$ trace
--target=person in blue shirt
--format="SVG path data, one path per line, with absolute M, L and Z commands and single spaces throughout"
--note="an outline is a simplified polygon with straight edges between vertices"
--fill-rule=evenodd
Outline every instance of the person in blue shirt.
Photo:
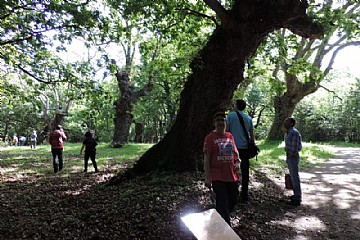
M 240 199 L 243 203 L 248 201 L 249 174 L 250 164 L 249 157 L 247 153 L 248 149 L 248 140 L 246 135 L 241 124 L 238 116 L 236 112 L 238 112 L 243 119 L 245 127 L 248 133 L 249 138 L 249 142 L 254 142 L 254 128 L 253 124 L 252 119 L 249 115 L 243 112 L 246 107 L 246 102 L 242 99 L 236 101 L 236 111 L 230 112 L 227 116 L 227 131 L 231 132 L 234 138 L 241 162 L 240 166 L 241 170 L 241 188 Z
M 299 167 L 300 159 L 299 152 L 302 148 L 302 141 L 300 132 L 294 127 L 296 122 L 294 118 L 290 117 L 285 120 L 283 125 L 286 130 L 285 144 L 286 160 L 291 178 L 294 195 L 292 195 L 288 204 L 296 206 L 300 205 L 302 200 L 302 196 L 300 182 L 299 171 Z

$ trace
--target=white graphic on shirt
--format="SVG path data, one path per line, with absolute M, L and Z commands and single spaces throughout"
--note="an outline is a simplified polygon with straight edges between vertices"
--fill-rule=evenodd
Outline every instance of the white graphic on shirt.
M 234 153 L 233 149 L 233 145 L 230 139 L 224 138 L 219 138 L 221 139 L 216 139 L 215 142 L 217 144 L 218 148 L 218 153 L 217 160 L 224 161 L 229 161 L 233 160 L 233 153 Z

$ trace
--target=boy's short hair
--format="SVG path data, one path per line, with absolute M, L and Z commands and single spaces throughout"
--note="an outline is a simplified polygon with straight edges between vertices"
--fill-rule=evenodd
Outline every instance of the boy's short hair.
M 221 111 L 219 111 L 215 113 L 213 119 L 215 119 L 219 116 L 223 116 L 222 117 L 226 118 L 226 116 L 225 112 Z

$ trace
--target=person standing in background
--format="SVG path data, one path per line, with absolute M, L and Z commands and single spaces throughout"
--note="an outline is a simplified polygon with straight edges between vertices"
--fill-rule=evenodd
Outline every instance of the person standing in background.
M 33 130 L 33 131 L 30 136 L 30 139 L 31 149 L 34 148 L 34 149 L 36 148 L 37 140 L 37 135 L 36 130 Z
M 53 158 L 53 165 L 54 173 L 58 173 L 57 172 L 62 170 L 63 168 L 63 153 L 64 143 L 67 139 L 67 138 L 61 125 L 57 125 L 52 133 L 50 133 L 49 140 L 50 146 L 51 144 L 51 150 Z
M 80 155 L 82 155 L 82 152 L 85 147 L 84 162 L 84 172 L 87 172 L 88 162 L 89 158 L 91 159 L 93 166 L 95 169 L 95 173 L 99 172 L 98 171 L 97 164 L 95 160 L 96 152 L 97 141 L 92 137 L 91 131 L 90 133 L 89 131 L 85 133 L 85 139 L 83 142 L 83 144 L 80 151 Z
M 299 169 L 300 158 L 299 153 L 302 149 L 302 141 L 300 132 L 294 127 L 296 122 L 294 118 L 290 117 L 285 120 L 283 125 L 286 130 L 285 144 L 286 160 L 291 178 L 294 195 L 290 197 L 288 204 L 295 206 L 299 206 L 301 204 L 302 198 L 301 188 L 300 184 Z
M 243 112 L 246 107 L 246 102 L 243 100 L 236 100 L 236 111 L 230 112 L 227 116 L 227 131 L 231 132 L 235 140 L 236 145 L 241 161 L 241 165 L 240 163 L 242 181 L 241 182 L 241 191 L 240 195 L 241 199 L 240 200 L 244 203 L 248 201 L 249 197 L 248 198 L 249 193 L 248 188 L 249 184 L 250 164 L 250 159 L 247 153 L 248 149 L 248 143 L 254 143 L 254 127 L 252 122 L 252 118 L 247 114 Z M 242 117 L 244 124 L 244 126 L 248 134 L 245 133 L 243 128 L 240 122 L 240 117 Z M 249 136 L 249 141 L 247 140 Z
M 13 135 L 12 144 L 14 146 L 18 146 L 18 138 L 16 134 Z

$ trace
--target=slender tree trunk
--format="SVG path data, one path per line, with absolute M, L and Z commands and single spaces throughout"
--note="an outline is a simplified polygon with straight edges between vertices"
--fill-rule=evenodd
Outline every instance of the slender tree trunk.
M 143 141 L 143 125 L 140 123 L 135 123 L 135 135 L 134 142 L 138 143 L 142 143 Z
M 143 174 L 157 169 L 185 171 L 192 171 L 198 169 L 202 162 L 202 149 L 204 137 L 213 129 L 212 118 L 215 112 L 221 110 L 226 110 L 232 98 L 234 91 L 243 80 L 244 62 L 254 53 L 261 42 L 267 34 L 276 28 L 289 27 L 295 32 L 310 37 L 321 37 L 322 30 L 308 19 L 305 13 L 306 7 L 302 2 L 289 0 L 282 2 L 280 6 L 273 5 L 271 1 L 236 1 L 232 11 L 227 11 L 220 7 L 218 1 L 205 1 L 212 4 L 213 9 L 221 19 L 222 25 L 218 26 L 205 46 L 193 60 L 190 65 L 192 72 L 181 94 L 180 107 L 177 117 L 173 126 L 161 141 L 146 152 L 135 165 L 133 171 L 137 174 Z
M 3 143 L 4 142 L 8 139 L 6 139 L 8 135 L 8 128 L 9 124 L 8 120 L 5 120 L 4 133 L 3 137 L 2 138 Z

